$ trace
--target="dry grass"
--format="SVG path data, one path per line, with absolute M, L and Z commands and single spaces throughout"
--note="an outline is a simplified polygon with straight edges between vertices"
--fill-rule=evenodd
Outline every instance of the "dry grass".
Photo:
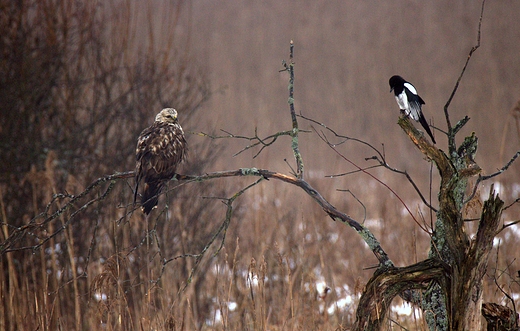
M 8 89 L 3 81 L 0 95 L 15 94 L 20 98 L 2 98 L 2 116 L 15 127 L 18 116 L 32 125 L 9 132 L 8 124 L 0 130 L 4 164 L 0 184 L 1 242 L 48 207 L 48 216 L 58 210 L 99 176 L 132 169 L 135 138 L 162 105 L 171 104 L 185 112 L 182 123 L 186 131 L 218 133 L 219 128 L 246 135 L 265 135 L 289 128 L 285 75 L 278 73 L 281 58 L 286 59 L 289 39 L 296 38 L 296 108 L 341 132 L 375 142 L 384 141 L 387 155 L 395 167 L 409 170 L 423 192 L 429 191 L 429 165 L 400 137 L 387 123 L 396 123 L 396 114 L 389 112 L 367 115 L 372 110 L 389 108 L 386 81 L 390 74 L 382 66 L 404 71 L 401 64 L 366 54 L 397 54 L 401 49 L 390 43 L 396 23 L 382 19 L 397 10 L 378 4 L 331 7 L 324 2 L 308 3 L 293 13 L 293 24 L 278 18 L 290 15 L 294 7 L 278 4 L 269 9 L 222 4 L 180 3 L 157 6 L 129 1 L 113 2 L 111 6 L 76 7 L 72 1 L 55 2 L 57 9 L 49 11 L 54 2 L 36 1 L 26 9 L 46 25 L 25 45 L 53 63 L 2 57 L 2 72 L 30 63 L 39 68 Z M 16 242 L 15 248 L 29 247 L 0 256 L 0 330 L 309 330 L 348 330 L 354 320 L 358 296 L 377 262 L 360 238 L 344 225 L 332 222 L 303 192 L 274 181 L 263 181 L 238 199 L 222 250 L 216 254 L 222 234 L 201 259 L 185 256 L 199 254 L 225 218 L 226 206 L 221 202 L 252 182 L 245 179 L 221 179 L 211 182 L 172 186 L 148 221 L 139 213 L 131 213 L 132 180 L 117 180 L 107 197 L 74 214 L 80 206 L 103 195 L 111 183 L 102 184 L 52 222 L 38 223 Z M 323 176 L 354 170 L 327 148 L 312 132 L 300 138 L 308 181 L 335 206 L 362 222 L 378 237 L 396 265 L 407 265 L 426 257 L 430 238 L 414 223 L 393 194 L 368 177 L 357 174 L 333 178 Z M 430 85 L 428 111 L 440 124 L 443 118 L 431 113 L 443 105 L 432 96 L 447 96 L 466 51 L 458 37 L 473 41 L 473 8 L 454 8 L 448 4 L 411 9 L 433 22 L 443 13 L 461 34 L 437 31 L 433 39 L 416 41 L 421 54 L 410 55 L 413 66 L 422 67 L 433 79 L 414 83 L 420 87 Z M 503 129 L 505 120 L 483 109 L 510 109 L 504 104 L 519 97 L 506 88 L 514 85 L 511 77 L 504 83 L 496 80 L 505 64 L 485 76 L 503 99 L 481 100 L 477 68 L 464 82 L 475 91 L 463 89 L 453 108 L 457 116 L 470 111 L 477 134 L 482 134 L 482 166 L 491 170 L 504 164 L 493 151 L 506 155 L 518 149 L 520 137 L 510 128 L 506 136 L 490 133 L 488 127 Z M 252 161 L 249 151 L 234 158 L 230 155 L 244 147 L 243 142 L 232 140 L 213 140 L 189 134 L 190 160 L 182 171 L 196 174 L 217 170 L 253 166 L 290 173 L 284 158 L 291 160 L 290 140 L 283 138 Z M 520 292 L 518 250 L 520 238 L 517 224 L 500 232 L 483 290 L 485 300 L 510 305 L 507 295 Z M 431 215 L 402 177 L 377 168 L 371 172 L 397 191 L 417 218 L 429 226 Z M 500 24 L 505 10 L 492 5 L 486 13 L 482 55 L 490 64 L 497 60 L 489 43 L 506 43 L 507 35 Z M 517 163 L 501 178 L 501 198 L 510 203 L 519 197 L 520 180 Z M 387 329 L 427 330 L 420 316 L 390 313 Z M 372 153 L 352 141 L 337 147 L 341 153 L 363 166 Z M 56 36 L 65 37 L 71 38 L 58 55 L 44 52 Z M 478 195 L 465 209 L 468 219 L 480 212 L 482 201 Z M 518 203 L 503 212 L 504 225 L 518 220 Z M 419 60 L 432 52 L 432 47 L 441 53 L 426 66 Z M 430 44 L 445 36 L 454 48 Z M 517 53 L 515 43 L 509 51 L 502 47 L 505 58 Z M 380 43 L 352 32 L 359 28 Z M 2 28 L 17 29 L 2 16 Z M 340 39 L 344 30 L 356 43 Z M 435 202 L 436 178 L 433 172 L 432 198 Z M 508 61 L 509 71 L 519 71 L 513 61 Z M 18 139 L 20 150 L 13 149 L 12 141 Z M 58 75 L 55 82 L 47 82 L 50 74 Z M 310 123 L 301 121 L 302 129 L 310 129 Z M 479 189 L 487 197 L 488 184 Z M 1 8 L 9 7 L 9 1 L 0 1 Z M 320 9 L 323 15 L 305 16 Z M 71 31 L 83 31 L 75 40 Z M 354 13 L 368 18 L 360 22 Z M 360 99 L 360 87 L 368 94 Z M 434 30 L 423 26 L 425 35 Z M 417 79 L 428 75 L 412 73 Z M 363 116 L 352 110 L 363 109 Z

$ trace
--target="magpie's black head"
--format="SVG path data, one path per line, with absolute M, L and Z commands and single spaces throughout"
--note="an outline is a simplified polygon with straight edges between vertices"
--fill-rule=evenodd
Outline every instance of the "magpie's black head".
M 402 89 L 404 86 L 404 85 L 406 82 L 401 76 L 395 75 L 389 79 L 389 84 L 391 88 L 390 91 L 391 92 L 395 89 L 397 89 L 397 91 L 402 91 Z

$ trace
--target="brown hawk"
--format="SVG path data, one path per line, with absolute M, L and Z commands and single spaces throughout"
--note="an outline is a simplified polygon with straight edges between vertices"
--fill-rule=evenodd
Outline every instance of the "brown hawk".
M 134 196 L 134 204 L 136 203 L 140 181 L 144 181 L 144 186 L 141 201 L 143 211 L 147 216 L 158 203 L 158 197 L 162 188 L 176 173 L 177 166 L 186 158 L 188 148 L 183 131 L 178 122 L 176 109 L 171 108 L 165 108 L 155 116 L 155 121 L 152 125 L 141 132 L 138 139 L 136 151 L 136 165 L 135 176 L 136 184 Z

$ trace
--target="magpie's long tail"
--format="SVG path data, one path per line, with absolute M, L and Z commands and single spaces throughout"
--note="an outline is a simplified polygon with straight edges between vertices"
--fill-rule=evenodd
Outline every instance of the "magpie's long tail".
M 164 183 L 159 182 L 152 182 L 150 183 L 145 183 L 145 185 L 141 201 L 142 205 L 142 210 L 147 216 L 151 211 L 157 204 L 159 195 Z
M 420 123 L 427 133 L 430 136 L 433 143 L 436 144 L 436 142 L 428 124 L 425 118 L 422 113 L 420 113 L 419 120 Z

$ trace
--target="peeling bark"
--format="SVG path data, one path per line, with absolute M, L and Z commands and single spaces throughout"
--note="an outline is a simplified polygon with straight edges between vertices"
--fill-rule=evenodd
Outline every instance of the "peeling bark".
M 482 314 L 486 320 L 487 324 L 487 331 L 506 331 L 517 330 L 519 329 L 518 320 L 518 314 L 511 309 L 507 307 L 493 303 L 484 303 L 482 307 Z
M 465 193 L 468 185 L 468 178 L 479 173 L 480 169 L 474 160 L 478 145 L 478 138 L 473 134 L 465 139 L 458 148 L 448 155 L 430 143 L 412 124 L 407 117 L 399 119 L 399 124 L 419 150 L 429 159 L 434 162 L 441 177 L 439 193 L 439 206 L 434 232 L 432 236 L 430 258 L 411 266 L 400 268 L 380 268 L 369 281 L 361 298 L 356 317 L 355 330 L 380 330 L 383 326 L 388 308 L 394 297 L 398 295 L 420 306 L 423 311 L 430 330 L 481 330 L 480 317 L 482 298 L 482 280 L 485 273 L 494 237 L 498 228 L 501 213 L 504 203 L 494 191 L 492 186 L 488 198 L 484 203 L 477 232 L 473 239 L 467 235 L 462 214 Z

